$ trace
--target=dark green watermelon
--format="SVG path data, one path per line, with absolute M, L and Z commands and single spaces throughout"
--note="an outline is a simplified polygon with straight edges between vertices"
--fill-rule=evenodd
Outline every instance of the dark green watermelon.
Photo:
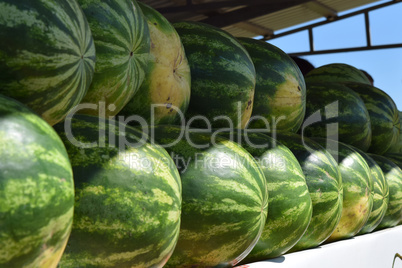
M 21 267 L 34 268 L 38 267 L 51 268 L 56 267 L 63 253 L 70 233 L 73 220 L 74 196 L 74 187 L 72 170 L 66 150 L 61 140 L 51 126 L 24 105 L 12 99 L 0 95 L 0 267 L 8 268 Z
M 288 133 L 279 133 L 276 137 L 281 142 L 290 149 L 297 159 L 302 168 L 303 172 L 305 176 L 313 207 L 313 212 L 311 221 L 306 232 L 298 242 L 290 251 L 296 251 L 304 249 L 316 247 L 323 243 L 334 231 L 341 217 L 343 200 L 343 193 L 342 178 L 335 159 L 321 146 L 317 143 L 308 138 L 302 138 L 300 135 Z
M 390 96 L 380 89 L 367 84 L 357 83 L 347 83 L 346 85 L 357 93 L 358 93 L 367 108 L 370 118 L 372 133 L 372 140 L 368 151 L 372 153 L 381 155 L 390 149 L 390 147 L 398 143 L 399 139 L 400 121 L 399 114 L 396 105 Z
M 388 208 L 383 219 L 382 220 L 375 230 L 377 230 L 396 226 L 402 219 L 402 169 L 396 164 L 390 160 L 382 156 L 371 154 L 370 155 L 377 163 L 381 168 L 384 174 L 388 184 L 389 188 L 389 201 Z
M 51 125 L 63 120 L 69 111 L 79 103 L 85 95 L 92 81 L 95 65 L 95 47 L 89 26 L 85 16 L 76 0 L 1 0 L 0 8 L 0 93 L 16 99 L 25 104 L 37 113 Z
M 312 70 L 306 74 L 305 79 L 307 83 L 314 82 L 325 82 L 323 83 L 332 82 L 354 82 L 363 83 L 368 85 L 372 85 L 369 79 L 362 71 L 351 65 L 343 63 L 331 63 L 319 67 Z
M 191 78 L 191 92 L 190 103 L 185 117 L 188 121 L 194 118 L 191 122 L 193 126 L 201 127 L 205 128 L 207 125 L 206 120 L 210 123 L 212 127 L 217 128 L 225 127 L 244 128 L 248 122 L 252 113 L 256 78 L 255 68 L 249 54 L 237 39 L 224 30 L 202 23 L 189 21 L 185 22 L 172 23 L 178 33 L 182 42 L 190 66 Z
M 277 257 L 287 252 L 302 236 L 309 225 L 312 213 L 312 203 L 304 175 L 299 163 L 293 154 L 288 148 L 272 138 L 262 133 L 249 133 L 246 131 L 241 133 L 240 138 L 236 132 L 220 134 L 228 138 L 233 138 L 254 157 L 264 173 L 267 183 L 269 195 L 268 217 L 260 238 L 253 249 L 241 263 L 247 263 Z
M 363 101 L 357 93 L 345 85 L 338 83 L 327 83 L 307 83 L 306 116 L 301 131 L 305 135 L 309 137 L 320 137 L 324 138 L 328 137 L 353 146 L 365 152 L 371 146 L 372 134 L 370 117 L 366 107 Z
M 165 267 L 213 267 L 219 265 L 234 266 L 244 258 L 252 249 L 257 242 L 265 225 L 268 205 L 268 194 L 265 176 L 259 165 L 250 154 L 239 145 L 227 139 L 207 133 L 186 130 L 176 126 L 158 126 L 151 129 L 151 138 L 166 148 L 171 155 L 180 172 L 183 190 L 183 200 L 179 240 L 172 256 L 167 263 Z
M 386 153 L 384 156 L 389 159 L 397 165 L 402 169 L 402 153 Z
M 389 149 L 386 153 L 402 153 L 402 112 L 398 110 L 400 123 L 399 126 L 399 138 L 395 143 L 391 145 Z
M 61 137 L 67 149 L 73 169 L 76 195 L 74 209 L 74 219 L 72 232 L 65 252 L 60 263 L 60 267 L 162 267 L 167 261 L 171 255 L 178 239 L 180 223 L 181 203 L 181 184 L 179 174 L 169 154 L 162 147 L 142 141 L 143 133 L 115 121 L 105 121 L 97 117 L 81 115 L 66 119 L 65 124 L 57 124 L 55 128 Z
M 85 109 L 80 112 L 107 118 L 116 115 L 128 102 L 138 90 L 144 79 L 150 57 L 150 36 L 147 24 L 144 16 L 137 2 L 130 0 L 110 0 L 106 1 L 90 0 L 77 0 L 84 12 L 93 35 L 97 57 L 94 76 L 92 83 L 87 93 L 82 102 L 85 103 L 95 104 L 96 108 Z
M 373 206 L 373 181 L 370 169 L 365 159 L 352 147 L 347 144 L 328 139 L 318 138 L 312 139 L 321 145 L 337 160 L 339 169 L 342 177 L 343 193 L 343 205 L 341 218 L 335 230 L 325 242 L 330 242 L 353 237 L 361 230 L 368 220 Z
M 287 54 L 277 47 L 264 41 L 247 38 L 237 38 L 249 53 L 254 65 L 256 72 L 256 80 L 255 95 L 252 116 L 250 122 L 249 127 L 254 128 L 270 128 L 270 130 L 296 132 L 298 131 L 303 121 L 305 113 L 306 93 L 306 88 L 303 75 L 297 65 Z M 260 119 L 262 116 L 264 120 Z

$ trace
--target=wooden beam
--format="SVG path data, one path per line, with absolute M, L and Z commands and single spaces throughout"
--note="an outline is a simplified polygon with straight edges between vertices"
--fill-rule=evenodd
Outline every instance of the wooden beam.
M 252 33 L 256 35 L 267 36 L 273 35 L 274 31 L 271 29 L 255 24 L 251 22 L 242 22 L 232 25 L 233 26 L 247 31 Z
M 332 19 L 338 16 L 337 11 L 330 7 L 319 2 L 315 0 L 303 4 L 304 7 L 317 13 L 329 19 Z
M 213 25 L 220 28 L 232 25 L 240 22 L 249 20 L 258 17 L 266 15 L 278 11 L 288 8 L 303 4 L 311 0 L 300 0 L 286 1 L 282 0 L 277 2 L 274 4 L 262 4 L 257 7 L 253 6 L 249 6 L 229 12 L 210 17 L 201 21 L 201 22 Z

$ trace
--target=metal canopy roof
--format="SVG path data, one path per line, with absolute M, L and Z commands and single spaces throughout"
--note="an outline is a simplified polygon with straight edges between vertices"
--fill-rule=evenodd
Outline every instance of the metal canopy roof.
M 156 9 L 172 22 L 185 20 L 198 21 L 204 22 L 221 28 L 236 36 L 248 37 L 263 36 L 270 37 L 276 31 L 321 18 L 325 18 L 331 20 L 337 17 L 340 12 L 345 11 L 371 3 L 379 1 L 377 0 L 217 0 L 141 0 L 142 2 L 151 6 Z

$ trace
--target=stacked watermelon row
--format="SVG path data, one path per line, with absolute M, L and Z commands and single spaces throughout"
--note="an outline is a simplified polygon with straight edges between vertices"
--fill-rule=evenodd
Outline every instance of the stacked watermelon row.
M 202 23 L 184 22 L 171 24 L 157 11 L 139 2 L 127 0 L 18 1 L 0 0 L 0 35 L 7 41 L 0 45 L 0 139 L 0 266 L 13 267 L 227 267 L 269 258 L 397 225 L 402 219 L 402 157 L 400 153 L 400 118 L 394 101 L 381 90 L 372 86 L 360 70 L 345 64 L 332 64 L 315 69 L 304 77 L 295 62 L 279 48 L 264 42 L 246 38 L 236 38 L 222 30 Z

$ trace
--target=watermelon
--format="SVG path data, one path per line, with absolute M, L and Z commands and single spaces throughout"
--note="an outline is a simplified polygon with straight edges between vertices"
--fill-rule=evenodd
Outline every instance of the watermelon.
M 91 0 L 77 0 L 81 6 L 88 20 L 93 36 L 96 49 L 96 53 L 97 59 L 93 81 L 87 93 L 82 102 L 97 105 L 80 111 L 82 113 L 96 115 L 103 117 L 115 116 L 122 109 L 138 90 L 145 77 L 145 73 L 149 59 L 150 45 L 150 36 L 147 24 L 143 14 L 136 1 L 128 0 L 111 0 L 107 1 Z
M 382 220 L 375 230 L 377 230 L 396 226 L 402 219 L 402 169 L 390 160 L 382 156 L 371 154 L 369 154 L 377 163 L 381 168 L 384 174 L 388 184 L 389 188 L 389 201 L 388 208 L 383 219 Z
M 65 252 L 60 263 L 61 267 L 162 267 L 171 255 L 177 241 L 180 223 L 181 203 L 181 189 L 180 176 L 172 160 L 167 152 L 159 146 L 144 142 L 142 133 L 132 128 L 112 120 L 108 121 L 92 116 L 81 115 L 67 118 L 64 124 L 56 124 L 55 128 L 65 144 L 73 167 L 76 194 L 73 227 Z
M 402 119 L 402 112 L 400 111 L 398 111 L 399 115 L 399 121 L 400 119 L 399 128 L 399 139 L 392 145 L 391 145 L 389 149 L 386 153 L 402 153 Z
M 364 103 L 358 94 L 343 84 L 337 83 L 331 83 L 307 83 L 306 117 L 301 130 L 301 133 L 309 137 L 320 137 L 324 138 L 328 137 L 351 145 L 365 152 L 369 147 L 371 143 L 372 137 L 370 116 Z M 319 114 L 320 118 L 317 117 L 317 111 Z
M 384 156 L 389 159 L 402 169 L 402 153 L 386 153 Z
M 342 177 L 343 191 L 343 205 L 341 218 L 335 230 L 325 242 L 331 242 L 352 237 L 356 235 L 361 230 L 368 220 L 373 206 L 373 181 L 370 169 L 365 159 L 352 147 L 344 143 L 322 138 L 313 138 L 321 145 L 337 160 L 339 169 Z
M 257 242 L 265 225 L 268 205 L 268 194 L 265 176 L 259 165 L 250 154 L 239 145 L 227 139 L 208 133 L 185 129 L 178 126 L 157 126 L 151 129 L 151 138 L 166 148 L 181 173 L 182 191 L 182 205 L 181 224 L 178 242 L 172 256 L 167 263 L 166 267 L 212 267 L 220 265 L 234 266 L 248 254 Z
M 368 77 L 362 71 L 351 65 L 343 63 L 331 63 L 319 67 L 312 70 L 306 74 L 305 79 L 306 83 L 315 82 L 356 82 L 371 85 L 371 83 Z
M 268 217 L 262 234 L 256 245 L 243 261 L 243 263 L 247 263 L 277 257 L 287 252 L 300 238 L 305 232 L 309 224 L 312 213 L 312 207 L 311 200 L 304 175 L 298 161 L 289 149 L 267 135 L 260 133 L 254 133 L 242 132 L 240 139 L 235 140 L 254 157 L 264 173 L 267 183 L 269 195 Z M 237 132 L 220 134 L 232 140 L 231 135 L 238 138 Z
M 71 167 L 65 147 L 59 137 L 49 124 L 24 105 L 10 98 L 0 95 L 0 267 L 42 267 L 47 268 L 56 267 L 65 248 L 70 233 L 73 220 L 74 196 L 74 186 Z
M 313 210 L 311 221 L 305 233 L 294 247 L 290 251 L 298 251 L 304 249 L 316 247 L 323 243 L 332 233 L 335 229 L 341 217 L 343 198 L 342 178 L 335 159 L 320 145 L 308 138 L 304 138 L 299 135 L 290 133 L 278 133 L 276 137 L 281 142 L 290 149 L 297 159 L 302 168 L 303 173 L 305 176 L 312 202 Z
M 256 75 L 253 63 L 248 53 L 238 40 L 227 32 L 213 26 L 198 22 L 178 22 L 173 24 L 181 39 L 190 66 L 191 78 L 191 92 L 190 103 L 186 115 L 186 119 L 195 126 L 200 127 L 211 126 L 215 128 L 229 127 L 232 128 L 244 128 L 248 122 L 252 113 L 256 80 Z
M 373 180 L 373 206 L 369 218 L 364 226 L 358 234 L 364 234 L 372 232 L 381 222 L 387 210 L 389 201 L 389 189 L 387 181 L 380 167 L 374 159 L 367 154 L 361 151 L 356 148 L 353 148 L 364 158 L 367 163 L 369 167 L 371 172 L 371 176 Z
M 396 105 L 390 96 L 380 89 L 367 84 L 357 83 L 347 83 L 347 86 L 355 91 L 362 99 L 368 111 L 370 117 L 372 132 L 372 141 L 368 151 L 372 153 L 381 155 L 387 151 L 391 146 L 398 142 L 399 138 L 400 120 L 398 111 Z
M 187 110 L 190 98 L 191 77 L 190 72 L 190 68 L 179 36 L 174 28 L 167 19 L 154 9 L 140 2 L 139 4 L 146 18 L 150 33 L 151 42 L 152 46 L 150 51 L 152 58 L 149 63 L 150 67 L 146 74 L 145 79 L 139 90 L 124 108 L 121 114 L 130 116 L 134 114 L 139 115 L 143 118 L 150 124 L 164 124 L 175 123 L 182 119 L 183 115 Z
M 306 88 L 303 75 L 297 65 L 287 54 L 277 47 L 264 41 L 248 38 L 237 38 L 248 52 L 253 62 L 256 72 L 256 82 L 254 103 L 251 119 L 249 123 L 249 127 L 262 129 L 267 127 L 279 131 L 297 132 L 303 121 L 305 113 L 306 92 Z
M 31 108 L 51 125 L 63 120 L 71 108 L 75 107 L 81 101 L 90 85 L 93 76 L 95 63 L 95 47 L 88 23 L 78 3 L 74 0 L 22 0 L 18 1 L 10 0 L 1 0 L 0 5 L 0 54 L 0 93 L 18 100 Z

